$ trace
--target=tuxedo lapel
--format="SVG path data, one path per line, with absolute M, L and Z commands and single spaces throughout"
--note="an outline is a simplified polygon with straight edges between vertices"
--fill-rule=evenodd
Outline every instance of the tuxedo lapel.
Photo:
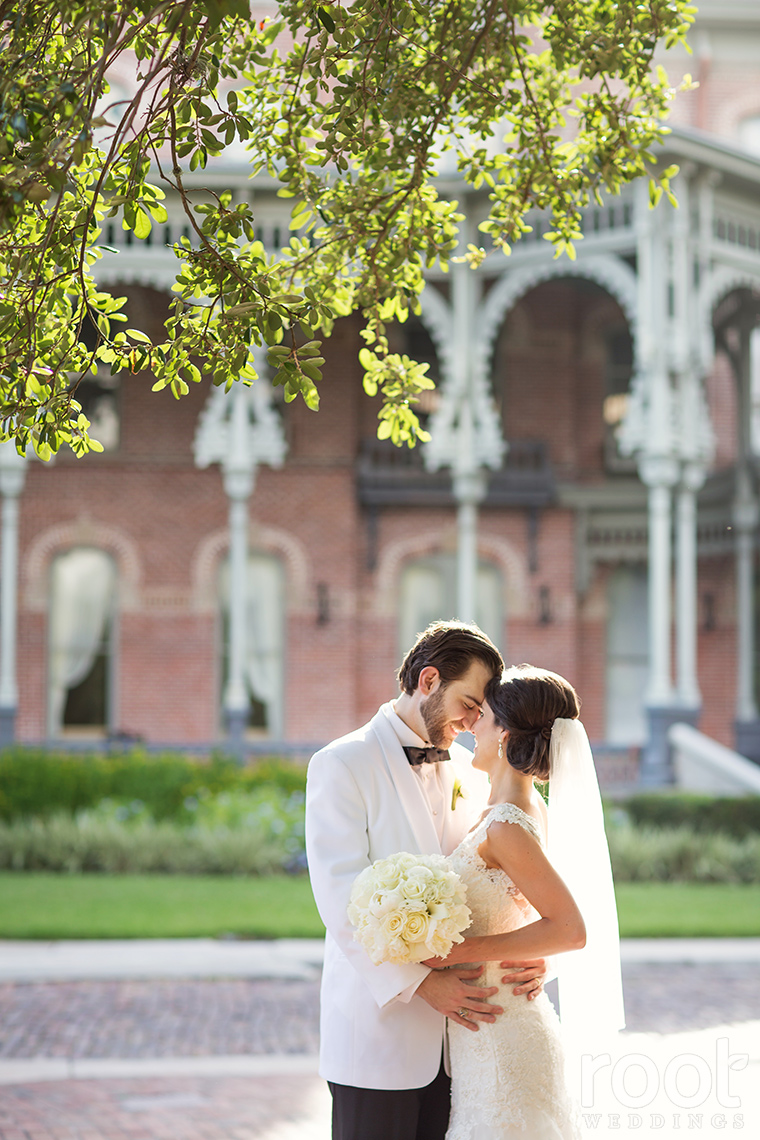
M 396 735 L 382 710 L 373 718 L 372 727 L 376 734 L 382 750 L 402 807 L 408 819 L 421 853 L 428 854 L 441 854 L 441 848 L 430 811 L 419 781 L 405 755 Z

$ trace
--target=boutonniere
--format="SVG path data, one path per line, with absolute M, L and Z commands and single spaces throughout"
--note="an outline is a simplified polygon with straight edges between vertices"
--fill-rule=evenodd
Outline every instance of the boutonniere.
M 458 777 L 455 781 L 452 792 L 451 805 L 451 811 L 455 810 L 457 802 L 460 798 L 465 799 L 469 797 L 469 791 L 463 787 Z

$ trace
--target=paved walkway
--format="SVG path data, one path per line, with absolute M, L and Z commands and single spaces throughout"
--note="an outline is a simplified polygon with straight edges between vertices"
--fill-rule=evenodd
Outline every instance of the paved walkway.
M 321 943 L 292 941 L 268 943 L 182 940 L 150 943 L 0 943 L 0 1140 L 291 1140 L 329 1140 L 329 1095 L 316 1074 L 318 984 Z M 744 1128 L 748 1137 L 760 1135 L 760 940 L 676 942 L 625 942 L 623 951 L 628 1027 L 611 1058 L 594 1079 L 593 1111 L 589 1115 L 589 1134 L 617 1136 L 626 1131 L 682 1140 L 684 1131 L 709 1136 Z M 691 1112 L 665 1090 L 667 1071 L 684 1086 L 673 1094 L 683 1102 L 690 1079 L 705 1094 Z M 630 1093 L 642 1077 L 658 1082 L 651 1105 L 632 1109 Z M 630 1067 L 627 1102 L 621 1107 L 620 1082 Z M 729 1073 L 727 1052 L 740 1056 Z M 649 1076 L 634 1057 L 644 1055 Z
M 321 939 L 284 939 L 273 941 L 199 938 L 191 939 L 44 941 L 0 941 L 0 981 L 87 980 L 102 978 L 155 978 L 226 977 L 314 979 L 322 963 L 324 945 Z M 753 962 L 760 964 L 760 938 L 729 939 L 623 939 L 620 953 L 624 962 L 668 963 Z

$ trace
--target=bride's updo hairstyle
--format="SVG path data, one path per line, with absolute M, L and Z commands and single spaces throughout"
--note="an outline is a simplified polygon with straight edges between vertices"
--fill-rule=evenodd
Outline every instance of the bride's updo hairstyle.
M 545 783 L 549 776 L 549 748 L 553 723 L 556 718 L 576 719 L 580 714 L 580 701 L 574 689 L 567 680 L 555 673 L 525 664 L 510 667 L 488 683 L 485 695 L 497 723 L 503 729 L 507 730 L 506 758 L 514 769 Z

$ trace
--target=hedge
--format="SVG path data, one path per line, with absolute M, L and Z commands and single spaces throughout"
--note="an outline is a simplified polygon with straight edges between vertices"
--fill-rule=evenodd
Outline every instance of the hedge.
M 739 838 L 760 832 L 760 796 L 730 797 L 718 797 L 702 794 L 665 791 L 635 794 L 621 801 L 618 806 L 624 810 L 632 823 L 638 826 L 668 828 L 687 827 L 699 833 L 712 833 L 721 832 Z
M 84 816 L 75 817 L 65 814 L 42 819 L 19 820 L 0 824 L 0 869 L 14 871 L 46 871 L 70 873 L 92 872 L 111 873 L 232 874 L 253 875 L 303 870 L 302 860 L 293 851 L 287 835 L 276 835 L 266 828 L 248 829 L 233 828 L 187 829 L 169 821 L 155 823 L 147 821 L 131 826 Z
M 686 826 L 676 828 L 644 827 L 625 824 L 607 828 L 613 874 L 616 882 L 693 882 L 716 883 L 757 883 L 760 879 L 760 835 L 751 834 L 738 838 L 719 831 L 707 836 Z
M 45 818 L 57 813 L 73 814 L 96 805 L 103 799 L 126 801 L 141 800 L 156 820 L 172 819 L 181 813 L 186 799 L 197 795 L 204 789 L 213 794 L 228 790 L 249 790 L 266 785 L 273 785 L 288 793 L 305 790 L 306 766 L 285 760 L 265 759 L 243 767 L 228 758 L 215 756 L 206 762 L 171 753 L 152 755 L 140 750 L 118 755 L 94 755 L 78 756 L 17 747 L 0 752 L 0 819 L 7 821 L 23 818 Z
M 288 802 L 283 795 L 279 805 L 260 801 L 255 818 L 239 816 L 231 805 L 209 803 L 212 821 L 216 818 L 225 822 L 209 826 L 209 814 L 190 827 L 169 821 L 157 822 L 142 817 L 120 822 L 112 807 L 90 812 L 0 823 L 0 869 L 14 871 L 211 874 L 259 875 L 284 870 L 295 872 L 304 870 L 302 803 Z M 760 879 L 760 836 L 754 834 L 738 840 L 722 833 L 706 836 L 687 828 L 637 828 L 627 823 L 608 828 L 613 872 L 617 882 L 757 883 Z

